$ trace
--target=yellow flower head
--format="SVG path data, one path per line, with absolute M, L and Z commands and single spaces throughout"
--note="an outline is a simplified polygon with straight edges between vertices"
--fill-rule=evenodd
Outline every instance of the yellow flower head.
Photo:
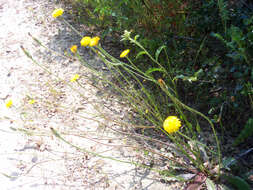
M 58 8 L 60 9 L 55 9 L 52 14 L 53 17 L 56 18 L 62 15 L 64 11 L 62 8 Z
M 89 47 L 96 46 L 97 45 L 100 39 L 97 35 L 95 38 L 94 36 L 91 40 L 89 45 L 91 46 Z
M 76 80 L 80 78 L 81 77 L 77 74 L 75 74 L 70 80 L 71 82 L 75 82 Z
M 166 118 L 163 124 L 163 126 L 164 130 L 168 132 L 169 133 L 173 133 L 178 131 L 181 126 L 181 121 L 175 116 L 170 116 Z
M 8 108 L 12 107 L 13 103 L 13 101 L 11 99 L 6 102 L 6 107 Z
M 81 46 L 88 46 L 90 44 L 91 38 L 87 36 L 86 36 L 82 38 L 80 42 L 81 44 Z
M 74 55 L 77 51 L 77 45 L 73 45 L 70 49 L 73 54 L 74 52 Z
M 36 101 L 33 99 L 31 99 L 27 102 L 30 104 L 34 104 Z
M 127 50 L 125 50 L 120 54 L 120 58 L 123 58 L 127 56 L 130 51 L 128 48 Z

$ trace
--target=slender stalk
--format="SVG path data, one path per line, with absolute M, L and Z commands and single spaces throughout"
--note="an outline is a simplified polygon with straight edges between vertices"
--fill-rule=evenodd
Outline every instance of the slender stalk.
M 203 114 L 192 108 L 191 108 L 188 106 L 184 104 L 172 95 L 171 95 L 169 91 L 165 89 L 161 86 L 161 87 L 170 98 L 175 104 L 179 105 L 185 109 L 202 117 L 206 120 L 207 120 L 211 127 L 214 135 L 217 146 L 218 158 L 219 166 L 218 170 L 218 174 L 217 179 L 220 175 L 221 158 L 221 152 L 220 145 L 215 129 L 213 124 L 211 120 Z
M 165 73 L 167 73 L 165 68 L 157 61 L 152 57 L 149 53 L 139 42 L 135 40 L 130 37 L 129 36 L 129 41 L 135 44 L 139 47 L 144 51 L 145 51 L 146 55 L 148 55 L 149 58 L 161 68 L 162 68 Z
M 157 172 L 161 172 L 162 171 L 158 170 L 146 165 L 131 161 L 127 161 L 114 158 L 115 157 L 106 156 L 90 151 L 83 148 L 81 148 L 71 143 L 61 136 L 54 128 L 50 128 L 54 136 L 61 140 L 67 144 L 73 147 L 82 152 L 88 153 L 88 154 L 105 159 L 108 159 L 122 163 L 129 164 L 141 167 L 147 169 L 152 170 Z M 176 176 L 170 173 L 168 174 L 173 177 L 181 181 L 183 181 L 185 180 L 181 177 Z
M 77 34 L 81 37 L 82 37 L 82 34 L 78 31 L 70 24 L 63 18 L 61 17 L 58 18 L 61 20 L 69 27 Z

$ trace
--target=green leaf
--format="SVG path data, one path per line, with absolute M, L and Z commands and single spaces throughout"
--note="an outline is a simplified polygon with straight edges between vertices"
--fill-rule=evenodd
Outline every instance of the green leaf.
M 253 21 L 253 16 L 249 19 L 244 19 L 243 21 L 245 26 L 246 25 L 250 25 Z
M 136 35 L 134 38 L 134 39 L 136 42 L 139 37 L 139 35 Z
M 250 190 L 250 187 L 248 183 L 243 179 L 237 176 L 225 176 L 225 177 L 229 183 L 235 187 L 236 189 L 249 190 Z
M 208 178 L 206 180 L 206 185 L 208 190 L 216 190 L 215 183 L 214 185 L 213 181 Z
M 152 73 L 158 71 L 159 72 L 163 72 L 165 71 L 161 68 L 150 68 L 144 73 L 148 75 Z
M 149 155 L 149 151 L 145 150 L 144 151 L 144 155 L 147 156 Z
M 142 55 L 147 54 L 147 52 L 143 51 L 139 52 L 136 56 L 136 60 L 137 59 Z
M 234 142 L 233 145 L 236 146 L 241 143 L 243 142 L 249 137 L 253 135 L 253 118 L 249 118 L 243 129 L 240 133 L 239 135 Z
M 203 72 L 203 69 L 199 69 L 198 71 L 194 73 L 194 76 L 197 77 Z
M 201 133 L 202 132 L 201 128 L 197 120 L 196 129 L 198 133 Z
M 217 33 L 213 33 L 212 31 L 211 36 L 212 36 L 224 42 L 225 42 L 224 38 L 219 34 Z
M 243 35 L 243 34 L 241 30 L 240 29 L 240 28 L 234 26 L 231 26 L 230 30 L 229 28 L 229 32 L 231 33 L 231 36 L 232 40 L 238 43 L 240 42 L 241 39 L 242 41 Z
M 184 80 L 185 82 L 186 80 L 191 83 L 195 81 L 197 81 L 197 77 L 195 76 L 188 77 L 188 76 L 181 75 L 177 75 L 176 78 L 175 76 L 173 80 L 180 79 Z
M 193 76 L 191 77 L 190 77 L 187 79 L 190 83 L 196 81 L 197 81 L 197 77 Z
M 227 169 L 227 171 L 228 169 L 229 171 L 231 166 L 236 164 L 237 162 L 237 160 L 232 157 L 227 157 L 229 158 L 225 158 L 222 160 L 222 164 L 223 168 Z
M 159 56 L 162 50 L 166 48 L 166 47 L 164 44 L 163 46 L 159 47 L 156 52 L 155 54 L 155 58 L 157 62 L 159 57 Z

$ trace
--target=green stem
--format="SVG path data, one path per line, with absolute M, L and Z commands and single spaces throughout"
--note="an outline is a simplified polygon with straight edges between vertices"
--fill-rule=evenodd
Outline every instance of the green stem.
M 60 17 L 59 19 L 60 19 L 69 27 L 77 34 L 81 37 L 82 37 L 81 33 L 75 29 L 72 25 L 67 22 L 64 18 Z
M 149 58 L 155 63 L 159 66 L 161 67 L 159 68 L 162 68 L 165 73 L 166 71 L 166 69 L 157 61 L 152 57 L 149 53 L 139 42 L 135 40 L 130 37 L 129 38 L 130 42 L 134 43 L 135 44 L 140 47 L 144 52 L 145 50 L 146 56 L 147 54 Z
M 71 143 L 61 136 L 54 128 L 50 128 L 52 132 L 56 137 L 64 142 L 69 145 L 73 147 L 82 152 L 88 153 L 88 154 L 99 157 L 104 159 L 108 159 L 122 163 L 130 164 L 133 165 L 158 172 L 160 172 L 160 170 L 155 169 L 143 164 L 140 164 L 136 162 L 122 160 L 114 158 L 115 157 L 106 156 L 90 151 L 83 148 L 81 148 Z M 184 181 L 184 179 L 180 177 L 176 176 L 172 174 L 168 174 L 173 177 L 181 181 Z
M 164 91 L 170 98 L 175 104 L 180 105 L 185 109 L 200 116 L 206 120 L 207 120 L 211 127 L 214 135 L 217 146 L 218 156 L 218 164 L 219 162 L 218 174 L 217 178 L 219 178 L 220 174 L 221 158 L 221 153 L 219 141 L 213 124 L 211 120 L 203 114 L 200 112 L 184 104 L 176 98 L 171 94 L 170 93 L 169 91 L 165 89 L 161 86 L 161 87 Z

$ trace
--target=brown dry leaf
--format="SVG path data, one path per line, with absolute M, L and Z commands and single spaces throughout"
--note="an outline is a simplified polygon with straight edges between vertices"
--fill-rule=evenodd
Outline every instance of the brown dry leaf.
M 185 190 L 200 190 L 202 188 L 203 184 L 193 183 L 194 184 L 189 184 L 186 188 Z
M 198 173 L 195 177 L 192 183 L 188 184 L 186 188 L 184 189 L 187 190 L 200 190 L 204 184 L 206 180 L 206 176 L 202 173 Z

